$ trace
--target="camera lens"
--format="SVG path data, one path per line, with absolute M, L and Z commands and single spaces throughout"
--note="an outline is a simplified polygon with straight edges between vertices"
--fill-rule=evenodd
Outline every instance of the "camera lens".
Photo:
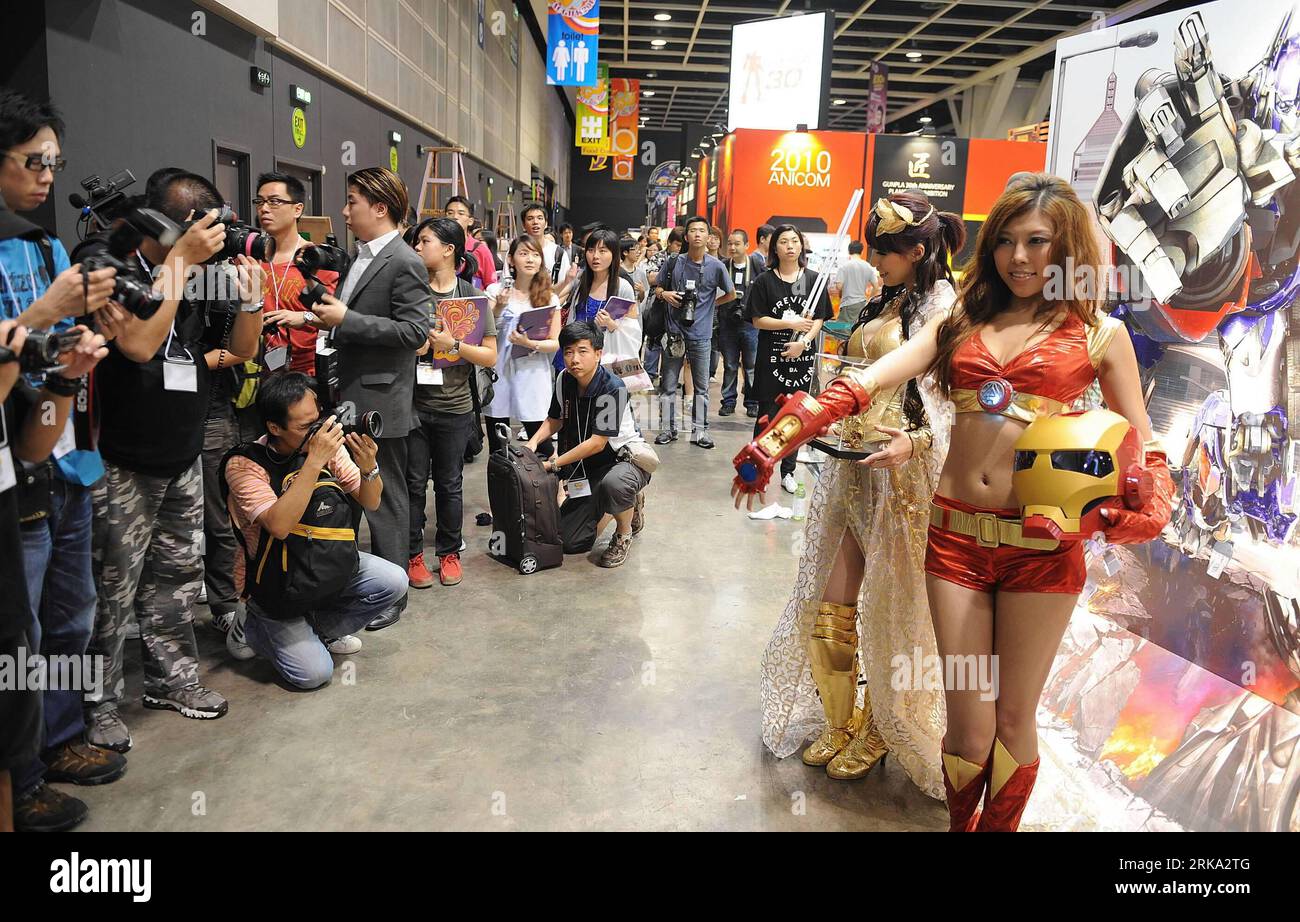
M 378 439 L 382 436 L 383 430 L 383 423 L 381 414 L 377 411 L 367 411 L 361 415 L 358 431 L 369 436 L 373 439 Z

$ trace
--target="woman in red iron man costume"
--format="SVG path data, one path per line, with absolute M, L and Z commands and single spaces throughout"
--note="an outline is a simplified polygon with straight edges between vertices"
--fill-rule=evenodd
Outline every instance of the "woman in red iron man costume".
M 937 649 L 926 599 L 924 563 L 930 504 L 947 449 L 953 414 L 929 377 L 882 393 L 867 413 L 839 421 L 841 446 L 866 455 L 862 460 L 830 457 L 824 463 L 811 496 L 795 586 L 762 657 L 762 740 L 775 755 L 786 758 L 810 740 L 802 760 L 841 781 L 864 777 L 888 752 L 925 794 L 941 799 L 940 743 L 944 729 L 943 691 L 933 683 L 919 688 L 896 687 L 897 653 L 933 657 Z M 868 219 L 865 233 L 872 261 L 889 293 L 865 308 L 844 347 L 845 357 L 857 363 L 875 362 L 921 331 L 931 318 L 947 314 L 956 300 L 949 260 L 966 242 L 961 216 L 938 211 L 922 193 L 907 190 L 879 200 Z M 891 579 L 864 579 L 866 573 L 890 573 Z
M 1125 417 L 1149 446 L 1151 437 L 1133 346 L 1120 322 L 1099 315 L 1091 287 L 1076 291 L 1063 270 L 1070 256 L 1074 267 L 1097 268 L 1101 262 L 1087 213 L 1068 183 L 1044 173 L 1014 176 L 982 226 L 953 311 L 928 323 L 917 335 L 867 368 L 838 378 L 815 400 L 802 392 L 789 398 L 766 429 L 736 457 L 735 503 L 765 490 L 773 464 L 840 418 L 865 411 L 876 395 L 930 372 L 956 409 L 948 454 L 933 502 L 926 554 L 927 589 L 939 654 L 945 663 L 996 660 L 997 692 L 993 701 L 983 689 L 946 688 L 947 724 L 941 760 L 952 831 L 1015 831 L 1039 769 L 1035 711 L 1053 659 L 1085 578 L 1082 544 L 1025 536 L 1012 483 L 1013 445 L 1030 421 L 1067 410 L 1097 380 L 1108 408 Z M 1155 538 L 1168 521 L 1172 486 L 1163 452 L 1148 450 L 1145 459 L 1155 485 L 1148 503 L 1138 510 L 1108 506 L 1101 514 L 1110 543 L 1137 543 Z

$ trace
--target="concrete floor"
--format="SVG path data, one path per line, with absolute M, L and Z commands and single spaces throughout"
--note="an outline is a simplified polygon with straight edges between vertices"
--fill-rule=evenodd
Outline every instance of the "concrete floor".
M 485 556 L 490 528 L 475 526 L 474 515 L 487 509 L 485 456 L 466 468 L 465 580 L 459 587 L 412 590 L 410 607 L 395 627 L 363 637 L 365 648 L 353 657 L 338 657 L 333 683 L 310 694 L 288 691 L 265 662 L 234 662 L 200 608 L 201 679 L 230 699 L 230 712 L 218 721 L 197 721 L 141 707 L 138 654 L 133 647 L 124 717 L 135 736 L 127 774 L 113 785 L 73 790 L 92 808 L 86 830 L 396 830 L 400 829 L 541 830 L 941 830 L 947 817 L 943 805 L 922 795 L 889 759 L 859 782 L 837 782 L 793 757 L 778 762 L 759 741 L 758 661 L 793 580 L 795 522 L 752 522 L 729 506 L 730 459 L 748 438 L 751 422 L 743 416 L 714 421 L 715 450 L 705 451 L 681 441 L 660 450 L 664 463 L 647 492 L 647 525 L 623 568 L 606 572 L 584 557 L 569 557 L 562 568 L 526 576 Z

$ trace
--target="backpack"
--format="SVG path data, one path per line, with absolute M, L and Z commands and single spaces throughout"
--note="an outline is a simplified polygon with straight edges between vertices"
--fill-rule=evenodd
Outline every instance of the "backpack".
M 275 620 L 288 620 L 305 615 L 318 605 L 335 601 L 342 590 L 350 583 L 360 566 L 351 499 L 327 467 L 322 469 L 302 518 L 284 540 L 277 539 L 263 526 L 257 548 L 249 550 L 241 528 L 233 529 L 246 557 L 244 596 L 253 598 L 266 616 Z M 266 445 L 254 442 L 237 445 L 222 458 L 218 477 L 222 498 L 229 508 L 229 487 L 226 477 L 228 464 L 233 457 L 245 457 L 267 471 L 276 497 L 282 496 L 300 472 L 306 457 L 301 452 L 284 461 L 275 459 Z
M 643 337 L 653 343 L 658 344 L 667 331 L 667 317 L 670 305 L 661 298 L 656 297 L 646 311 L 642 323 Z M 670 290 L 672 283 L 672 275 L 678 254 L 673 254 L 665 260 L 656 277 L 656 285 Z

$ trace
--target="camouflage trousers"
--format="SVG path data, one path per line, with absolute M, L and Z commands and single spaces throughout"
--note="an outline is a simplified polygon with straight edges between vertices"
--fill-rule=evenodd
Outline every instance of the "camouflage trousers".
M 107 473 L 94 490 L 93 568 L 99 593 L 95 628 L 88 654 L 104 656 L 105 673 L 100 694 L 86 694 L 87 707 L 117 703 L 124 695 L 123 658 L 127 627 L 132 616 L 139 620 L 145 693 L 164 694 L 198 682 L 198 653 L 194 634 L 192 609 L 202 584 L 203 490 L 201 459 L 197 458 L 188 470 L 172 479 L 146 476 L 106 462 Z

